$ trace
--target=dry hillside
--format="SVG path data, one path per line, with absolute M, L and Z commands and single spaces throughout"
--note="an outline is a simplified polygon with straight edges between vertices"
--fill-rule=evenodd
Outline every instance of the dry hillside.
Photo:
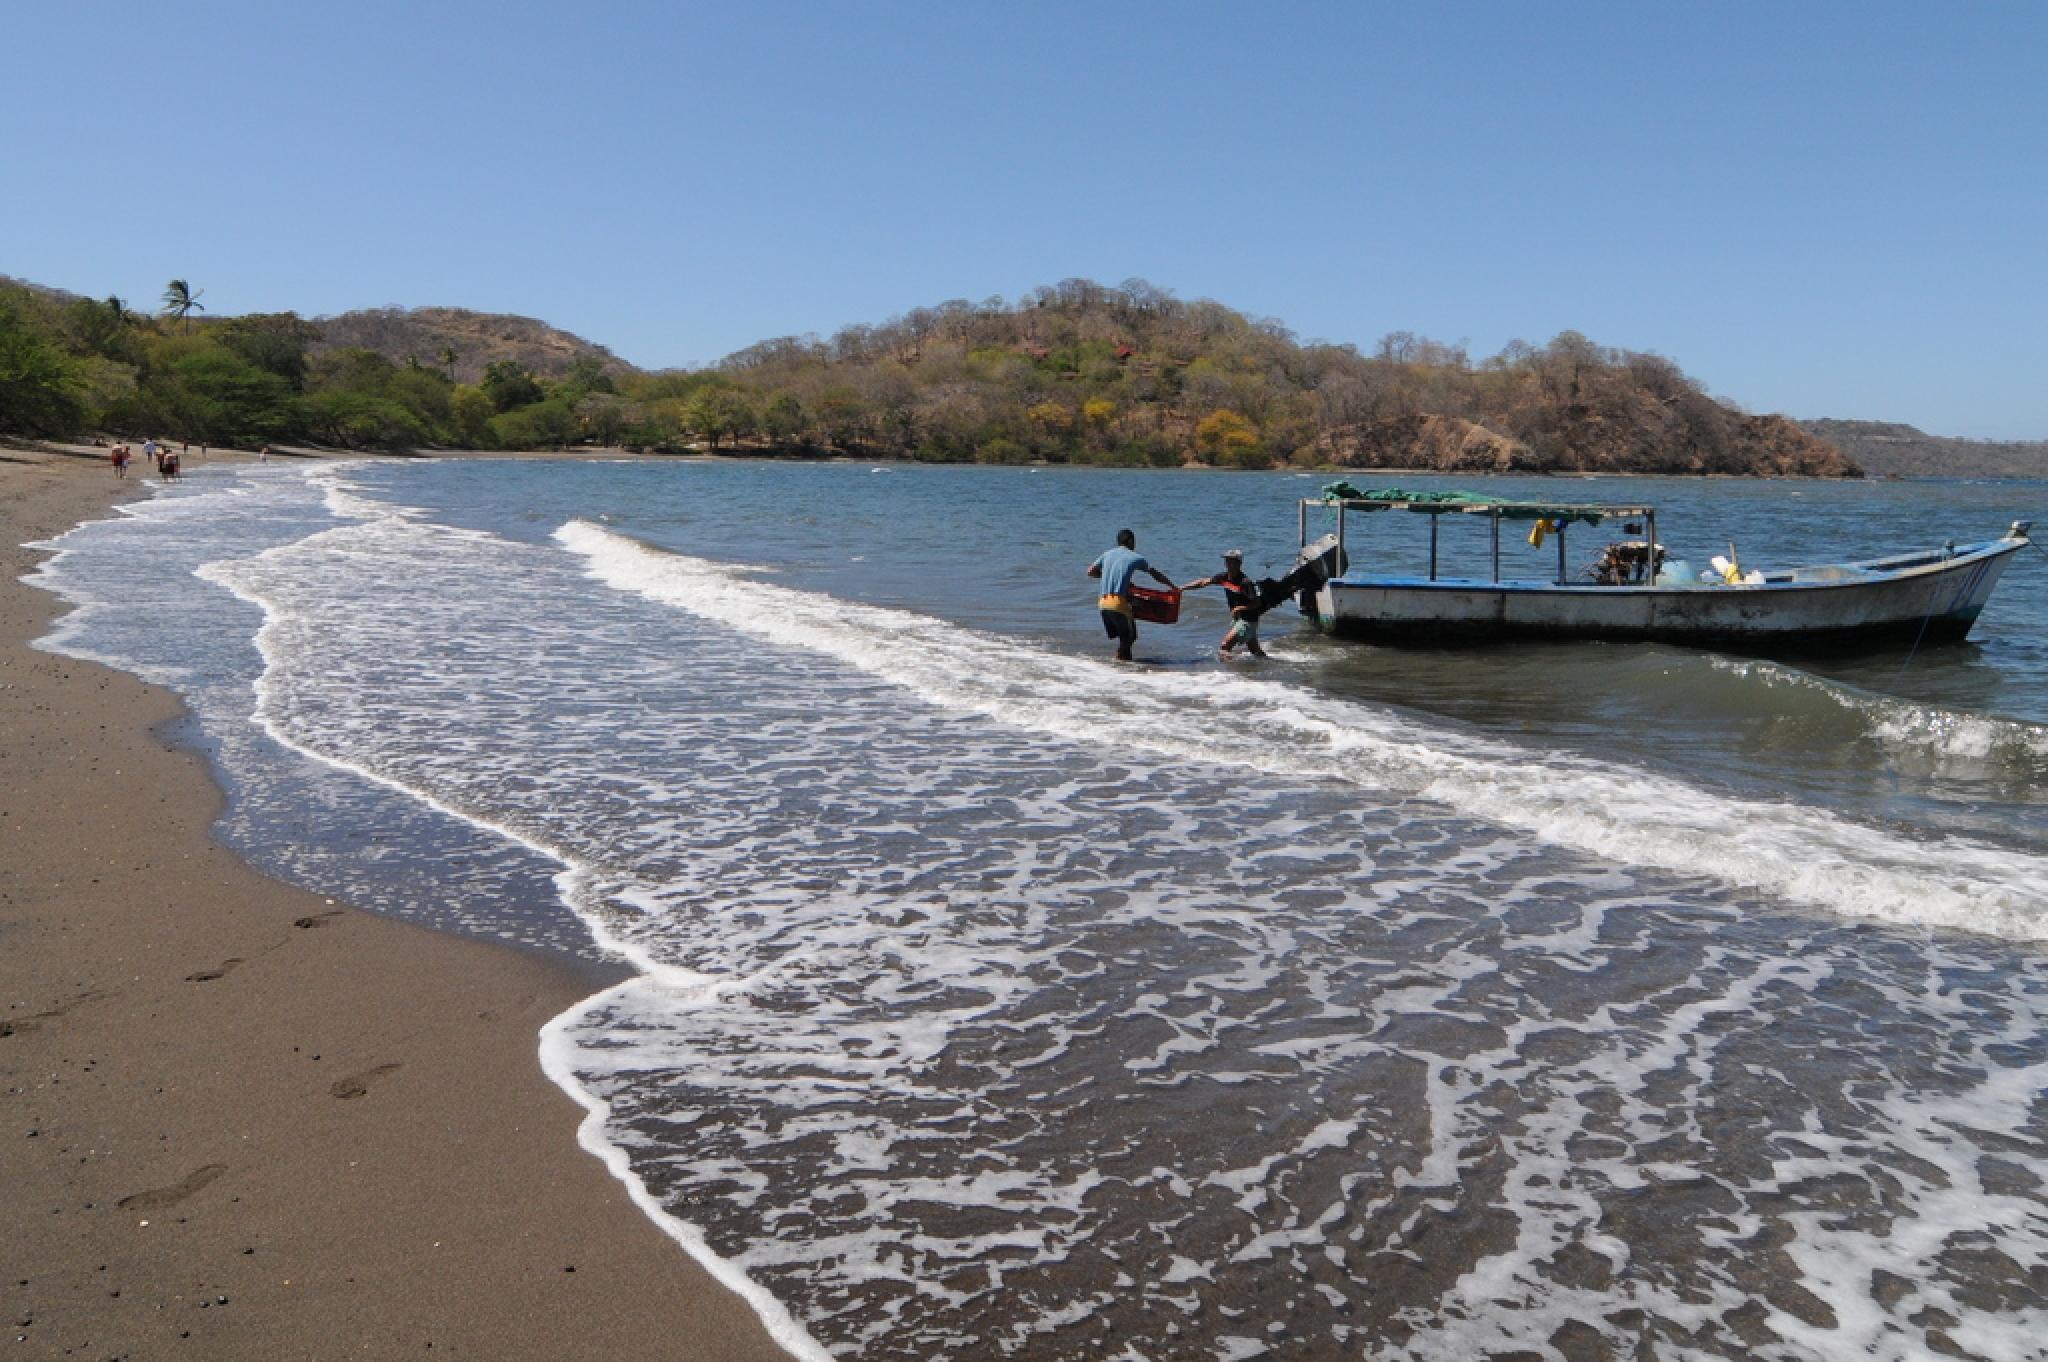
M 1860 470 L 1843 452 L 1779 416 L 1749 416 L 1727 410 L 1705 430 L 1652 423 L 1581 422 L 1574 439 L 1540 448 L 1455 416 L 1426 414 L 1352 425 L 1327 433 L 1315 446 L 1318 462 L 1346 467 L 1415 468 L 1454 473 L 1616 472 L 1691 475 L 1855 477 Z
M 1815 419 L 1798 422 L 1805 430 L 1839 447 L 1873 476 L 1929 477 L 2048 478 L 2048 441 L 1994 442 L 1934 436 L 1905 424 L 1859 420 Z
M 636 371 L 606 348 L 532 318 L 443 307 L 385 307 L 315 319 L 322 335 L 313 352 L 344 348 L 369 349 L 400 365 L 411 359 L 444 371 L 459 382 L 479 383 L 489 363 L 511 359 L 544 379 L 561 377 L 579 358 L 594 357 L 613 375 Z

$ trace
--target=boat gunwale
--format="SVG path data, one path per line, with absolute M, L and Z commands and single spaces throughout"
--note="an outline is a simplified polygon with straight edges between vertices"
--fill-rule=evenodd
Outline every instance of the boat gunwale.
M 1753 583 L 1702 582 L 1601 584 L 1594 582 L 1563 582 L 1531 578 L 1497 580 L 1473 577 L 1359 577 L 1349 573 L 1328 579 L 1327 588 L 1482 591 L 1591 595 L 1603 598 L 1636 595 L 1652 595 L 1830 591 L 1861 587 L 1868 588 L 1945 572 L 2016 551 L 2031 544 L 2031 539 L 2007 537 L 1959 547 L 1953 555 L 1893 569 L 1883 565 L 1906 559 L 1926 559 L 1928 554 L 1907 554 L 1840 564 L 1811 564 L 1796 568 L 1771 570 L 1764 581 Z M 1826 568 L 1852 569 L 1879 572 L 1881 576 L 1831 581 L 1773 581 L 1771 577 Z

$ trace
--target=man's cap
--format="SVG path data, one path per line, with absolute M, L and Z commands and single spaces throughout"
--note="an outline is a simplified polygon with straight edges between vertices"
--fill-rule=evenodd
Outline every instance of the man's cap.
M 1223 552 L 1222 557 L 1226 561 L 1232 560 L 1241 561 L 1244 556 L 1241 550 L 1235 549 L 1230 549 Z

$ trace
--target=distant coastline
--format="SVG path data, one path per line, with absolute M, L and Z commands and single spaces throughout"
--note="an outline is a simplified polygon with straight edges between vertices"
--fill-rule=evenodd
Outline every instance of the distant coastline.
M 1856 477 L 1861 471 L 1841 450 L 1781 416 L 1747 414 L 1713 397 L 1665 356 L 1603 347 L 1570 330 L 1539 346 L 1514 341 L 1489 358 L 1406 332 L 1391 332 L 1370 349 L 1297 337 L 1282 324 L 1131 280 L 1115 288 L 1072 278 L 1010 302 L 953 300 L 833 334 L 769 338 L 704 369 L 649 372 L 537 319 L 443 308 L 383 309 L 308 320 L 290 312 L 212 318 L 188 281 L 172 279 L 156 312 L 0 278 L 0 338 L 20 375 L 0 391 L 0 435 L 67 439 L 94 432 L 139 443 L 150 436 L 201 445 L 315 444 L 350 450 L 545 449 L 577 445 L 775 457 L 830 455 L 945 463 L 1361 469 L 1399 467 L 1462 475 L 1564 473 Z
M 2048 478 L 2048 441 L 1984 441 L 1935 436 L 1901 423 L 1832 419 L 1805 419 L 1797 423 L 1809 433 L 1836 446 L 1872 476 L 1914 478 L 1937 477 Z

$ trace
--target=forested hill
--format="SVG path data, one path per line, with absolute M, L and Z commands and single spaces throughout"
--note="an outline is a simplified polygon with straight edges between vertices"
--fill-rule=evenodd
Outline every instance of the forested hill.
M 1799 424 L 1810 433 L 1839 447 L 1873 476 L 1936 477 L 2048 478 L 2048 441 L 1979 441 L 1929 435 L 1912 426 L 1896 423 L 1831 419 L 1800 420 Z
M 314 319 L 320 336 L 311 347 L 315 355 L 356 348 L 371 350 L 396 364 L 430 363 L 460 383 L 480 384 L 491 364 L 505 362 L 515 363 L 537 377 L 559 380 L 581 360 L 594 361 L 604 373 L 620 374 L 635 370 L 602 346 L 532 318 L 445 307 L 385 307 Z
M 1750 416 L 1715 400 L 1663 356 L 1602 348 L 1575 332 L 1475 361 L 1463 349 L 1396 332 L 1371 349 L 1297 339 L 1282 325 L 1132 281 L 1113 288 L 1073 279 L 1016 301 L 948 302 L 835 334 L 766 340 L 701 371 L 640 372 L 600 347 L 533 320 L 437 308 L 376 310 L 308 321 L 291 312 L 211 318 L 198 291 L 174 279 L 156 312 L 0 280 L 0 433 L 61 434 L 93 430 L 221 443 L 304 440 L 357 448 L 532 448 L 584 443 L 760 455 L 841 455 L 943 461 L 1419 468 L 1464 472 L 1578 471 L 1853 476 L 1857 470 L 1837 449 L 1778 416 Z
M 944 460 L 1201 463 L 1263 467 L 1273 462 L 1484 471 L 1579 471 L 1857 476 L 1842 453 L 1781 417 L 1746 415 L 1716 400 L 1662 356 L 1608 349 L 1568 331 L 1539 348 L 1519 343 L 1476 363 L 1462 348 L 1394 332 L 1366 354 L 1349 345 L 1300 341 L 1279 322 L 1251 318 L 1211 301 L 1186 302 L 1139 280 L 1112 287 L 1074 279 L 1034 291 L 1017 304 L 951 302 L 834 336 L 769 340 L 727 358 L 714 371 L 731 400 L 732 438 L 778 448 L 804 444 Z

